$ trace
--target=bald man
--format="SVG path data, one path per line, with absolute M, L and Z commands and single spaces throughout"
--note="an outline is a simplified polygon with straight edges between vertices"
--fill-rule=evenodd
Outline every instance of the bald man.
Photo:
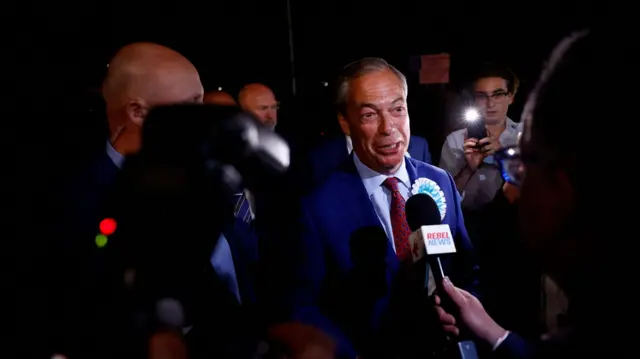
M 203 103 L 208 104 L 222 106 L 236 106 L 238 105 L 234 98 L 228 93 L 223 91 L 211 91 L 204 94 Z
M 251 113 L 263 124 L 267 127 L 273 129 L 276 127 L 278 118 L 278 103 L 272 90 L 268 87 L 262 84 L 256 83 L 252 83 L 243 87 L 238 96 L 238 101 L 241 108 L 245 111 Z
M 125 155 L 137 152 L 140 146 L 140 130 L 146 116 L 153 106 L 181 103 L 201 103 L 203 96 L 203 89 L 198 72 L 192 63 L 179 53 L 161 45 L 150 43 L 134 43 L 123 48 L 117 53 L 109 65 L 108 73 L 103 85 L 103 95 L 105 100 L 110 133 L 109 141 L 117 153 Z M 121 157 L 116 157 L 113 162 L 119 167 L 122 161 Z M 114 152 L 107 148 L 107 153 Z
M 198 103 L 202 101 L 203 90 L 197 70 L 184 56 L 169 48 L 151 43 L 135 43 L 122 48 L 108 65 L 109 69 L 102 90 L 106 105 L 106 112 L 109 125 L 109 137 L 106 143 L 105 151 L 101 153 L 69 183 L 62 206 L 60 225 L 61 239 L 52 255 L 60 265 L 52 266 L 52 279 L 58 284 L 53 306 L 56 310 L 52 329 L 53 343 L 60 344 L 56 351 L 72 357 L 89 357 L 96 358 L 109 357 L 103 341 L 109 341 L 112 332 L 107 324 L 111 311 L 103 309 L 111 306 L 100 299 L 107 298 L 112 294 L 104 291 L 109 285 L 101 281 L 105 272 L 104 250 L 97 248 L 92 238 L 96 237 L 99 220 L 104 216 L 105 201 L 115 181 L 117 174 L 127 155 L 137 152 L 141 145 L 141 128 L 148 113 L 154 106 L 178 103 Z

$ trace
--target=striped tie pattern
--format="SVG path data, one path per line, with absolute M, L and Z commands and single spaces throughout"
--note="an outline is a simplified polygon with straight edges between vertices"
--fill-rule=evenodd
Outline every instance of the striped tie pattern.
M 234 216 L 239 219 L 246 223 L 250 223 L 252 221 L 252 217 L 251 212 L 249 200 L 247 198 L 244 193 L 240 193 L 236 195 L 236 204 L 234 208 Z

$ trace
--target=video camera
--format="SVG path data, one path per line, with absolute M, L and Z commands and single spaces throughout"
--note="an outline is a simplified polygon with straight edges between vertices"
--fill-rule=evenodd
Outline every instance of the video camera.
M 137 154 L 127 157 L 108 205 L 108 217 L 117 222 L 117 229 L 109 239 L 109 245 L 105 247 L 109 269 L 115 279 L 114 286 L 120 285 L 128 311 L 134 315 L 138 333 L 147 336 L 161 327 L 181 328 L 191 323 L 189 311 L 198 305 L 203 281 L 208 283 L 210 278 L 203 279 L 202 273 L 208 264 L 223 227 L 233 219 L 233 197 L 243 189 L 259 192 L 267 188 L 288 170 L 289 162 L 289 148 L 286 142 L 274 132 L 264 127 L 250 115 L 232 107 L 204 105 L 173 105 L 154 108 L 147 117 L 142 132 L 142 147 Z M 157 304 L 168 298 L 179 304 L 178 308 L 168 309 Z

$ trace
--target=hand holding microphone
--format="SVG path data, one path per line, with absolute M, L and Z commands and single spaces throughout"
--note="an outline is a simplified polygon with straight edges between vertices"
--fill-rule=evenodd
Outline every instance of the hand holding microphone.
M 499 341 L 507 335 L 507 331 L 497 324 L 488 314 L 478 299 L 465 290 L 455 287 L 447 277 L 443 282 L 443 287 L 446 293 L 451 300 L 458 308 L 460 321 L 474 334 L 488 343 L 493 346 Z M 454 318 L 439 307 L 438 313 L 442 322 L 452 323 L 443 326 L 448 333 L 458 336 L 459 330 L 456 325 Z

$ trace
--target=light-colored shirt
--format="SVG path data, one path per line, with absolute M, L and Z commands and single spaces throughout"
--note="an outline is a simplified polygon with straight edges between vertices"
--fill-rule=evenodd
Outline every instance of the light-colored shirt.
M 210 261 L 219 278 L 224 282 L 231 293 L 235 296 L 239 303 L 241 303 L 241 297 L 232 253 L 228 241 L 222 233 L 211 256 Z
M 498 165 L 495 160 L 493 155 L 486 157 L 478 169 L 469 180 L 461 194 L 462 198 L 462 207 L 465 209 L 477 209 L 492 201 L 496 194 L 501 188 L 503 184 L 503 180 Z M 452 132 L 448 135 L 443 146 L 439 166 L 450 173 L 454 178 L 458 175 L 466 165 L 466 161 L 463 148 L 466 128 Z M 522 123 L 516 123 L 507 117 L 505 129 L 499 137 L 500 144 L 504 147 L 516 145 L 518 140 L 518 136 L 522 131 Z
M 347 149 L 347 153 L 349 153 L 350 154 L 353 150 L 353 145 L 351 137 L 347 135 L 345 135 Z M 406 155 L 407 157 L 411 158 L 411 156 L 408 150 L 408 146 L 407 148 Z
M 230 291 L 238 300 L 241 304 L 241 299 L 233 258 L 229 244 L 225 236 L 221 234 L 220 238 L 211 256 L 211 264 L 221 280 L 225 282 Z M 109 141 L 107 141 L 106 152 L 109 157 L 120 170 L 126 158 L 123 155 L 116 151 Z
M 392 196 L 392 192 L 382 184 L 387 178 L 394 177 L 398 179 L 398 189 L 405 201 L 410 197 L 411 193 L 410 191 L 411 187 L 410 179 L 406 167 L 406 162 L 404 159 L 399 169 L 392 175 L 387 175 L 381 174 L 371 169 L 362 163 L 354 152 L 353 155 L 354 163 L 377 215 L 394 250 L 396 251 L 390 215 Z M 435 289 L 435 283 L 433 275 L 428 265 L 425 277 L 425 288 L 428 288 L 428 294 L 431 295 Z
M 409 176 L 406 167 L 406 162 L 404 158 L 401 165 L 394 175 L 387 175 L 381 174 L 369 168 L 361 162 L 354 151 L 353 156 L 355 165 L 368 195 L 372 203 L 376 213 L 395 251 L 395 246 L 393 238 L 393 232 L 390 215 L 390 211 L 392 198 L 392 194 L 390 190 L 383 186 L 383 182 L 390 177 L 394 177 L 398 179 L 398 190 L 405 200 L 409 199 L 411 185 Z
M 119 169 L 121 169 L 123 164 L 125 160 L 125 156 L 124 156 L 117 151 L 109 141 L 107 141 L 106 146 L 106 152 L 108 156 Z

